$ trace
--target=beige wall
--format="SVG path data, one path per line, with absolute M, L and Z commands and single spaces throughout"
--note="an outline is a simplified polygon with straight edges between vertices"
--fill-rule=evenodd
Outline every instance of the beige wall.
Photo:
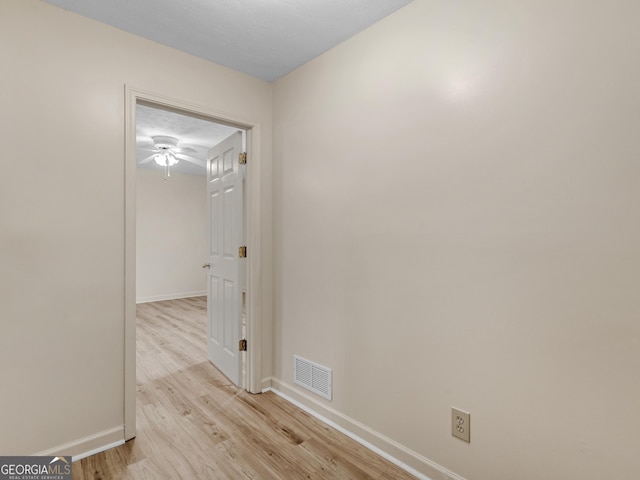
M 271 143 L 271 85 L 35 0 L 1 0 L 0 5 L 0 62 L 2 66 L 0 96 L 0 131 L 3 156 L 0 180 L 0 377 L 2 381 L 0 400 L 0 454 L 32 454 L 70 442 L 87 446 L 86 438 L 97 434 L 100 440 L 123 438 L 124 213 L 124 110 L 125 84 L 261 124 L 262 157 L 263 248 L 270 253 Z M 269 262 L 263 264 L 263 315 L 268 333 L 271 305 Z M 265 351 L 265 370 L 270 366 L 271 352 Z M 75 447 L 61 453 L 80 453 Z
M 136 175 L 136 209 L 136 294 L 138 302 L 153 301 L 197 295 L 206 295 L 207 281 L 206 272 L 201 268 L 207 259 L 207 231 L 208 217 L 207 210 L 206 177 L 174 172 L 166 181 L 163 169 L 138 168 Z
M 334 369 L 334 402 L 298 398 L 311 407 L 327 405 L 339 424 L 354 425 L 359 422 L 435 463 L 471 480 L 636 479 L 640 476 L 637 432 L 640 427 L 640 321 L 639 125 L 640 37 L 637 27 L 640 5 L 637 1 L 417 1 L 274 84 L 275 335 L 275 383 L 292 394 L 292 356 L 296 353 Z M 471 411 L 472 443 L 464 443 L 450 436 L 450 406 Z M 407 461 L 442 479 L 423 457 L 407 455 Z

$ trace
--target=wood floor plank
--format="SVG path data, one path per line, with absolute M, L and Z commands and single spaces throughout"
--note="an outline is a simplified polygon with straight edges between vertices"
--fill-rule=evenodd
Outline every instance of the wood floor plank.
M 206 296 L 137 305 L 137 437 L 124 445 L 73 463 L 73 480 L 176 480 L 279 480 L 316 479 L 320 480 L 385 479 L 409 480 L 413 477 L 399 468 L 271 392 L 255 396 L 236 387 L 206 359 Z

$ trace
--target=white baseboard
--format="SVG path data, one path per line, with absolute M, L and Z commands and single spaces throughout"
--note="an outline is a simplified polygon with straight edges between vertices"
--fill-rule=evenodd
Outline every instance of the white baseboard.
M 207 294 L 206 290 L 201 291 L 197 291 L 176 293 L 142 297 L 137 298 L 136 301 L 137 304 L 178 299 L 184 298 L 188 298 L 202 296 L 206 296 Z
M 295 387 L 275 378 L 263 379 L 263 385 L 271 384 L 262 391 L 271 391 L 332 427 L 343 433 L 419 479 L 424 480 L 465 480 L 464 478 L 372 429 L 311 397 Z
M 261 380 L 261 391 L 264 392 L 270 390 L 272 387 L 272 377 L 268 377 Z
M 124 444 L 124 426 L 119 426 L 59 446 L 34 454 L 37 456 L 72 456 L 74 462 L 81 459 L 109 449 Z

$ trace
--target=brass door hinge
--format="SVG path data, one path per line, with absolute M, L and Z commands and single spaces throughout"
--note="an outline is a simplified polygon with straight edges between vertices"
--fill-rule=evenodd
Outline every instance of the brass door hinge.
M 242 165 L 246 165 L 247 163 L 247 153 L 245 152 L 243 152 L 239 154 L 239 164 Z
M 243 339 L 239 341 L 239 351 L 247 351 L 247 340 L 245 339 Z
M 239 248 L 239 252 L 238 254 L 239 258 L 246 258 L 247 256 L 247 248 L 246 246 L 242 246 L 240 247 Z

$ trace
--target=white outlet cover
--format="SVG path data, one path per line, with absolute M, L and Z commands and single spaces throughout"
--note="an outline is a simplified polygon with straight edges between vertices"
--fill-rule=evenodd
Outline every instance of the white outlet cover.
M 466 442 L 470 442 L 470 413 L 453 407 L 451 409 L 451 431 L 452 435 Z

